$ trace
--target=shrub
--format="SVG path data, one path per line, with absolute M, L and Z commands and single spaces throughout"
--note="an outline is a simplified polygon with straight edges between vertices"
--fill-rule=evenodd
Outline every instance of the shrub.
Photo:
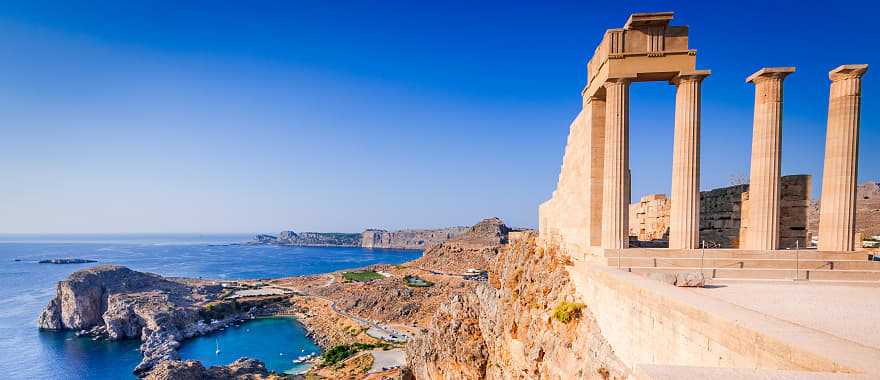
M 364 282 L 368 282 L 373 280 L 385 278 L 381 275 L 374 271 L 363 271 L 361 272 L 344 272 L 343 277 L 347 280 L 351 281 Z
M 553 310 L 553 318 L 562 323 L 567 323 L 571 321 L 580 317 L 581 311 L 585 306 L 585 305 L 581 303 L 575 303 L 562 301 Z
M 386 349 L 391 346 L 386 343 L 355 343 L 348 345 L 338 345 L 323 353 L 321 357 L 323 365 L 334 365 L 347 359 L 362 350 L 369 350 L 377 348 Z

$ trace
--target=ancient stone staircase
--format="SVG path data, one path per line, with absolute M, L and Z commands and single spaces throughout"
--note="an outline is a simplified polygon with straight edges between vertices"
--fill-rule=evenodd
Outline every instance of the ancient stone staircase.
M 744 250 L 712 249 L 687 251 L 664 249 L 637 248 L 618 251 L 610 250 L 604 252 L 604 262 L 609 266 L 636 274 L 647 275 L 651 273 L 697 272 L 701 271 L 707 279 L 715 281 L 747 281 L 751 280 L 774 281 L 805 281 L 843 283 L 874 286 L 880 286 L 880 261 L 872 261 L 868 253 L 834 253 L 811 250 L 790 250 L 766 252 Z

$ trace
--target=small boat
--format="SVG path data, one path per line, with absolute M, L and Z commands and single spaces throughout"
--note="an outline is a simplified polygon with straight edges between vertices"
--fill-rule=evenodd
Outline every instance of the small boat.
M 219 345 L 219 340 L 215 339 L 216 348 L 215 351 L 215 355 L 219 355 L 221 351 Z

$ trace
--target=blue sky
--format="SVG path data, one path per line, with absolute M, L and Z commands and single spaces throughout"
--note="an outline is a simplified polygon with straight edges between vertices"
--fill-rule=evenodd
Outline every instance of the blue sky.
M 291 228 L 302 231 L 358 231 L 367 227 L 399 228 L 468 225 L 488 216 L 499 216 L 514 226 L 535 226 L 538 204 L 549 198 L 555 186 L 569 124 L 581 106 L 579 93 L 586 81 L 586 63 L 605 29 L 622 26 L 630 12 L 676 11 L 674 24 L 690 25 L 690 46 L 698 50 L 698 66 L 714 72 L 703 84 L 702 189 L 726 186 L 732 175 L 748 175 L 754 92 L 744 78 L 764 66 L 796 66 L 798 71 L 786 80 L 782 173 L 814 175 L 814 195 L 820 191 L 828 92 L 827 71 L 843 63 L 871 63 L 863 84 L 859 180 L 880 180 L 876 143 L 880 140 L 877 47 L 873 38 L 875 2 L 847 2 L 845 6 L 799 2 L 662 3 L 518 2 L 247 2 L 61 2 L 29 1 L 0 3 L 0 99 L 4 112 L 0 145 L 0 232 L 268 232 Z M 631 137 L 633 196 L 670 192 L 674 88 L 666 83 L 635 84 L 631 91 Z

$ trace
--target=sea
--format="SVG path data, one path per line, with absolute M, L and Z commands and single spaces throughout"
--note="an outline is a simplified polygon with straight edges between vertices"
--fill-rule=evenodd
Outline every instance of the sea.
M 235 244 L 252 239 L 253 234 L 198 235 L 191 234 L 51 235 L 0 235 L 0 377 L 7 379 L 135 379 L 132 370 L 141 360 L 138 340 L 100 341 L 75 337 L 72 332 L 40 331 L 36 326 L 37 315 L 55 294 L 56 283 L 75 271 L 102 264 L 119 264 L 133 269 L 164 275 L 227 280 L 268 278 L 316 274 L 382 263 L 397 264 L 418 258 L 422 251 L 329 247 L 250 246 Z M 182 358 L 199 360 L 208 365 L 227 364 L 244 355 L 264 361 L 269 369 L 281 372 L 298 370 L 297 358 L 320 351 L 306 335 L 304 328 L 294 318 L 261 318 L 208 335 L 185 341 L 179 350 Z M 39 259 L 76 258 L 97 260 L 87 264 L 38 264 Z

